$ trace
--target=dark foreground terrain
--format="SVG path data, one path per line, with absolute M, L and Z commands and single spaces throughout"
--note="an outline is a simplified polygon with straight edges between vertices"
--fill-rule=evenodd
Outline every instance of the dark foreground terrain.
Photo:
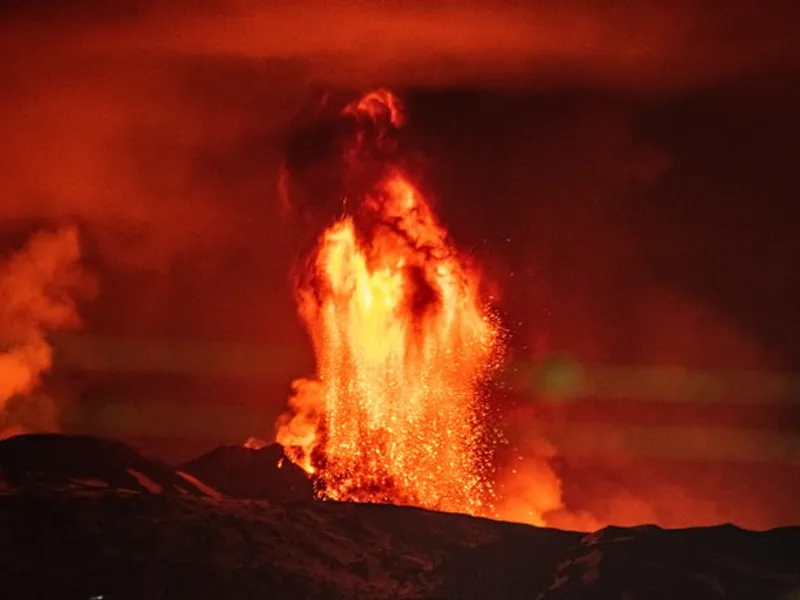
M 536 528 L 402 507 L 329 503 L 227 499 L 200 483 L 206 494 L 185 489 L 156 463 L 117 448 L 117 458 L 102 458 L 102 472 L 117 483 L 100 478 L 89 457 L 60 463 L 57 473 L 20 475 L 25 461 L 17 447 L 12 459 L 7 441 L 0 443 L 0 473 L 13 466 L 0 494 L 0 577 L 3 598 L 201 599 L 206 598 L 353 598 L 620 599 L 694 599 L 719 598 L 792 600 L 800 597 L 800 527 L 752 533 L 730 526 L 667 531 L 656 527 L 609 528 L 590 534 Z M 68 469 L 78 469 L 82 477 L 71 477 Z M 114 459 L 124 462 L 113 469 Z

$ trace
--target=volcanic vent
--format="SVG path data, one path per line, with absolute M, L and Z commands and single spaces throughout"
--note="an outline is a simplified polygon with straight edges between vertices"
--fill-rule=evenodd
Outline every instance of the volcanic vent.
M 292 459 L 316 477 L 319 496 L 330 499 L 398 503 L 473 514 L 489 514 L 493 495 L 487 475 L 490 447 L 481 388 L 500 361 L 501 329 L 480 292 L 480 274 L 468 256 L 455 247 L 411 173 L 404 155 L 399 135 L 406 118 L 400 100 L 388 91 L 378 90 L 332 112 L 327 105 L 312 128 L 320 145 L 305 144 L 304 162 L 288 159 L 281 186 L 289 206 L 336 207 L 337 215 L 328 221 L 305 258 L 295 290 L 300 316 L 312 339 L 317 363 L 316 379 L 296 381 L 288 412 L 278 420 L 277 441 L 286 446 Z

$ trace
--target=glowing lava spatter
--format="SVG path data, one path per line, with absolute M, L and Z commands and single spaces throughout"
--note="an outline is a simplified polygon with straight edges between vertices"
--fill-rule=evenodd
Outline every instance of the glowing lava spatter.
M 308 262 L 307 276 L 296 292 L 301 318 L 311 334 L 317 360 L 317 379 L 296 381 L 290 412 L 279 419 L 277 440 L 288 448 L 292 459 L 317 477 L 320 495 L 329 499 L 400 503 L 474 514 L 488 514 L 492 493 L 486 476 L 487 452 L 484 405 L 479 388 L 499 362 L 500 335 L 496 320 L 479 297 L 480 275 L 453 245 L 420 190 L 405 175 L 400 165 L 388 158 L 370 188 L 346 199 L 349 211 L 323 232 Z M 380 91 L 368 94 L 342 111 L 342 119 L 353 119 L 362 126 L 346 150 L 348 168 L 357 168 L 365 144 L 380 147 L 382 157 L 391 156 L 390 135 L 403 124 L 400 102 L 390 92 Z

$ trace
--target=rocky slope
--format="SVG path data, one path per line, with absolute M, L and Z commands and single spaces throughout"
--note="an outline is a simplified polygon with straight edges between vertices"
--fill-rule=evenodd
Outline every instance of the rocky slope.
M 227 598 L 497 599 L 692 599 L 720 598 L 789 600 L 800 597 L 800 527 L 761 532 L 744 531 L 732 526 L 667 531 L 656 527 L 609 528 L 590 534 L 544 529 L 404 507 L 313 502 L 232 500 L 201 493 L 166 493 L 146 484 L 132 492 L 133 484 L 119 474 L 134 465 L 166 490 L 171 477 L 141 463 L 113 443 L 118 459 L 103 458 L 104 469 L 78 468 L 75 456 L 59 468 L 9 454 L 7 442 L 0 443 L 0 467 L 9 485 L 0 496 L 0 568 L 4 598 L 198 599 Z M 24 464 L 63 474 L 52 481 L 72 480 L 74 474 L 103 475 L 106 486 L 45 485 L 42 478 L 25 476 Z M 31 452 L 32 438 L 14 451 Z M 124 486 L 116 488 L 117 475 Z

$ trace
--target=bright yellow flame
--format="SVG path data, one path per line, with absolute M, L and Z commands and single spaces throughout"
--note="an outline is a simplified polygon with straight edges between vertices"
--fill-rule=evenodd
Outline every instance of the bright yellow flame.
M 292 459 L 310 472 L 315 465 L 321 494 L 330 499 L 401 503 L 474 514 L 488 514 L 492 494 L 485 472 L 487 456 L 484 406 L 479 388 L 497 364 L 500 333 L 495 318 L 486 310 L 479 294 L 480 277 L 451 243 L 422 194 L 399 169 L 392 167 L 366 196 L 359 199 L 361 210 L 369 212 L 368 228 L 351 216 L 343 217 L 322 233 L 312 261 L 310 283 L 298 289 L 299 312 L 313 339 L 318 366 L 318 382 L 313 394 L 296 393 L 292 401 L 293 414 L 279 421 L 278 442 L 295 447 Z M 393 96 L 382 113 L 376 105 L 382 97 L 369 95 L 345 110 L 388 114 L 391 124 L 400 104 Z

